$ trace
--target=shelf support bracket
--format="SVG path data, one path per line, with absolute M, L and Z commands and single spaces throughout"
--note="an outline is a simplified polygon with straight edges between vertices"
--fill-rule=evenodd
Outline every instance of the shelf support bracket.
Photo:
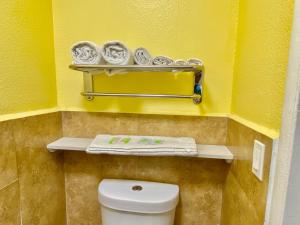
M 88 72 L 84 72 L 83 76 L 84 84 L 84 92 L 91 93 L 95 92 L 94 91 L 94 87 L 93 76 L 92 74 Z M 94 99 L 94 96 L 86 96 L 87 100 L 90 101 Z
M 197 71 L 199 72 L 194 72 L 194 95 L 195 97 L 193 99 L 193 103 L 196 104 L 200 104 L 202 101 L 202 71 Z

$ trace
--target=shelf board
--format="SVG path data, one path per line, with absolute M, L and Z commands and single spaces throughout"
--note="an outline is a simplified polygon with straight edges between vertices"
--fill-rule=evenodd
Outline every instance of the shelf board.
M 93 140 L 94 139 L 86 138 L 79 138 L 63 137 L 47 145 L 47 149 L 51 152 L 54 152 L 58 150 L 75 151 L 83 151 L 85 152 L 87 148 Z M 186 156 L 189 157 L 203 158 L 218 159 L 223 159 L 230 163 L 234 158 L 233 155 L 227 147 L 222 145 L 202 145 L 198 144 L 197 146 L 198 154 L 197 156 Z
M 153 65 L 142 66 L 138 65 L 94 65 L 76 64 L 72 64 L 68 66 L 71 69 L 83 72 L 91 73 L 95 73 L 99 72 L 100 73 L 104 71 L 108 71 L 110 72 L 118 70 L 129 72 L 195 72 L 195 73 L 203 71 L 203 65 L 165 65 L 167 66 Z

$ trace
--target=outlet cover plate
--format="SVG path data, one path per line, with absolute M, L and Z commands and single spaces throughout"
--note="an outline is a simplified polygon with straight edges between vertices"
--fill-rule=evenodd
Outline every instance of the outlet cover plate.
M 264 161 L 265 149 L 265 145 L 262 143 L 256 140 L 254 141 L 253 152 L 252 169 L 252 171 L 260 181 L 263 181 L 263 175 Z

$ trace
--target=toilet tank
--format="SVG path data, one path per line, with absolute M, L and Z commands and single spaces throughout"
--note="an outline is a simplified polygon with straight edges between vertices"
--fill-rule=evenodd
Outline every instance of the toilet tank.
M 141 181 L 129 180 L 105 179 L 99 184 L 98 193 L 99 201 L 101 205 L 102 225 L 173 225 L 174 221 L 175 209 L 178 202 L 179 194 L 179 188 L 177 185 L 161 183 Z

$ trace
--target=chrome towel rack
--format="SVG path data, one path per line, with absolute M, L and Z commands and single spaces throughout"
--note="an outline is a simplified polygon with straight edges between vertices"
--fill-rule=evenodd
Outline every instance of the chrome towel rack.
M 112 65 L 85 65 L 73 64 L 68 67 L 71 69 L 83 72 L 84 86 L 84 92 L 81 93 L 82 95 L 87 97 L 88 100 L 92 100 L 95 98 L 93 97 L 102 96 L 127 97 L 155 98 L 171 98 L 188 99 L 192 99 L 195 104 L 200 104 L 202 100 L 202 81 L 204 73 L 204 65 L 169 65 L 163 66 L 151 65 L 147 66 L 133 65 L 118 66 Z M 193 95 L 185 95 L 163 94 L 139 94 L 131 93 L 133 94 L 123 93 L 103 93 L 94 91 L 94 85 L 93 76 L 101 74 L 105 72 L 112 73 L 117 71 L 128 72 L 193 72 L 194 74 Z

